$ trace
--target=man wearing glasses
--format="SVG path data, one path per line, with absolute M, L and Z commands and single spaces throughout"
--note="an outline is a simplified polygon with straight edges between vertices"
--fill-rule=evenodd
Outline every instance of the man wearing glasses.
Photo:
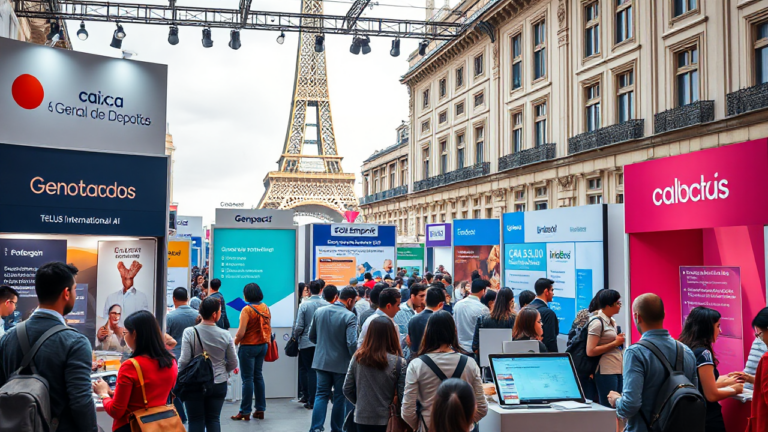
M 19 295 L 17 291 L 9 286 L 5 285 L 0 285 L 0 340 L 3 336 L 5 334 L 3 318 L 4 318 L 13 314 L 15 310 Z

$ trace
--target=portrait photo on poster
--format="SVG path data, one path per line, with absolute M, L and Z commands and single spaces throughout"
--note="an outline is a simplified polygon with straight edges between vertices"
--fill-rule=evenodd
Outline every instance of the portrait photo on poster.
M 154 305 L 156 246 L 156 240 L 99 241 L 98 249 L 97 292 L 97 339 L 103 336 L 101 343 L 109 342 L 114 343 L 113 337 L 110 333 L 116 331 L 132 313 L 142 310 L 153 311 Z M 113 320 L 110 316 L 116 316 L 119 309 L 120 318 Z
M 454 246 L 454 286 L 459 287 L 462 282 L 471 283 L 472 272 L 477 271 L 482 279 L 490 281 L 492 289 L 497 290 L 500 288 L 500 248 L 497 244 L 493 246 Z

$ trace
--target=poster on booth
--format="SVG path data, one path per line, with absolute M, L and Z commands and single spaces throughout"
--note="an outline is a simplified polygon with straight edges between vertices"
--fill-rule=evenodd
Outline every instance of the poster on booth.
M 333 284 L 339 287 L 347 286 L 352 278 L 356 278 L 359 282 L 363 282 L 365 273 L 370 273 L 377 282 L 388 276 L 394 280 L 396 273 L 395 263 L 396 253 L 396 234 L 395 227 L 390 225 L 350 224 L 333 224 L 327 225 L 317 224 L 312 227 L 312 236 L 314 248 L 314 278 L 321 278 L 328 284 Z
M 425 265 L 424 258 L 424 244 L 406 245 L 401 245 L 397 247 L 397 267 L 405 270 L 407 275 L 412 275 L 413 273 L 420 274 Z
M 97 325 L 102 326 L 109 324 L 122 326 L 126 317 L 140 310 L 154 311 L 154 304 L 156 249 L 156 240 L 125 240 L 123 241 L 100 241 L 98 245 L 97 288 Z M 118 311 L 120 316 L 112 322 Z
M 188 241 L 168 241 L 168 248 L 167 279 L 166 292 L 167 300 L 166 304 L 169 312 L 174 309 L 173 298 L 173 292 L 176 288 L 181 287 L 189 290 L 189 282 L 191 277 L 190 266 L 190 249 L 191 243 Z
M 453 266 L 454 287 L 457 288 L 465 284 L 471 284 L 472 272 L 477 271 L 482 279 L 490 281 L 492 289 L 497 290 L 501 287 L 500 283 L 501 259 L 500 246 L 499 219 L 471 219 L 454 221 L 454 260 Z
M 741 269 L 737 267 L 703 266 L 682 266 L 680 270 L 682 321 L 683 325 L 693 309 L 697 307 L 705 307 L 716 310 L 721 314 L 720 325 L 721 332 L 714 346 L 720 365 L 720 370 L 742 370 L 744 363 L 741 280 Z
M 586 309 L 594 295 L 605 286 L 606 277 L 605 268 L 604 229 L 604 207 L 596 205 L 531 212 L 508 213 L 503 215 L 504 257 L 504 286 L 511 288 L 517 299 L 523 290 L 534 291 L 535 282 L 542 277 L 554 281 L 555 296 L 549 306 L 557 314 L 562 333 L 567 333 L 578 310 Z

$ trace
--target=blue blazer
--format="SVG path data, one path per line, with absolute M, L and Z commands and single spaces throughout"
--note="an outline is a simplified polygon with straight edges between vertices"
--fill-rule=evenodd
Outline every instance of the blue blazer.
M 309 334 L 309 340 L 316 345 L 312 368 L 323 371 L 342 374 L 346 374 L 352 357 L 357 347 L 357 323 L 355 315 L 339 303 L 318 308 L 314 315 Z

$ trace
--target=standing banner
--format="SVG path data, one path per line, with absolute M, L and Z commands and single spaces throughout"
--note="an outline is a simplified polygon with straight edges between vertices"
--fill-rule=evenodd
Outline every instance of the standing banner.
M 120 325 L 124 323 L 125 318 L 138 311 L 145 310 L 152 312 L 154 308 L 156 249 L 156 239 L 146 240 L 100 241 L 98 247 L 97 282 L 97 325 L 103 325 L 116 306 L 121 310 Z
M 411 275 L 415 272 L 420 275 L 425 264 L 424 259 L 424 246 L 423 242 L 418 244 L 406 245 L 405 244 L 397 246 L 397 261 L 396 263 L 397 267 L 404 269 L 407 275 Z
M 534 291 L 534 284 L 538 278 L 547 278 L 554 281 L 555 297 L 549 305 L 559 318 L 561 334 L 568 332 L 578 310 L 587 308 L 595 293 L 606 286 L 607 274 L 605 262 L 608 246 L 605 241 L 607 208 L 604 204 L 530 212 L 516 212 L 503 214 L 504 250 L 504 286 L 513 289 L 516 299 L 523 290 Z
M 482 279 L 491 281 L 491 289 L 498 290 L 500 287 L 500 262 L 501 258 L 500 249 L 500 231 L 498 219 L 468 219 L 464 220 L 454 220 L 453 225 L 454 249 L 454 287 L 458 288 L 462 283 L 471 284 L 472 272 L 477 271 Z
M 333 284 L 339 287 L 347 286 L 351 278 L 357 278 L 361 283 L 364 279 L 364 274 L 370 272 L 376 281 L 382 280 L 386 275 L 395 278 L 396 238 L 396 227 L 392 225 L 348 224 L 314 224 L 312 228 L 313 262 L 313 279 L 320 278 L 328 284 Z
M 180 287 L 185 288 L 189 292 L 189 282 L 191 278 L 190 263 L 191 265 L 191 242 L 182 240 L 168 241 L 167 286 L 166 291 L 168 312 L 174 309 L 172 296 L 175 289 Z
M 682 319 L 683 326 L 691 310 L 699 306 L 703 306 L 716 310 L 721 314 L 720 325 L 721 333 L 713 346 L 722 370 L 741 370 L 744 364 L 741 271 L 740 267 L 700 266 L 682 266 L 680 270 Z

